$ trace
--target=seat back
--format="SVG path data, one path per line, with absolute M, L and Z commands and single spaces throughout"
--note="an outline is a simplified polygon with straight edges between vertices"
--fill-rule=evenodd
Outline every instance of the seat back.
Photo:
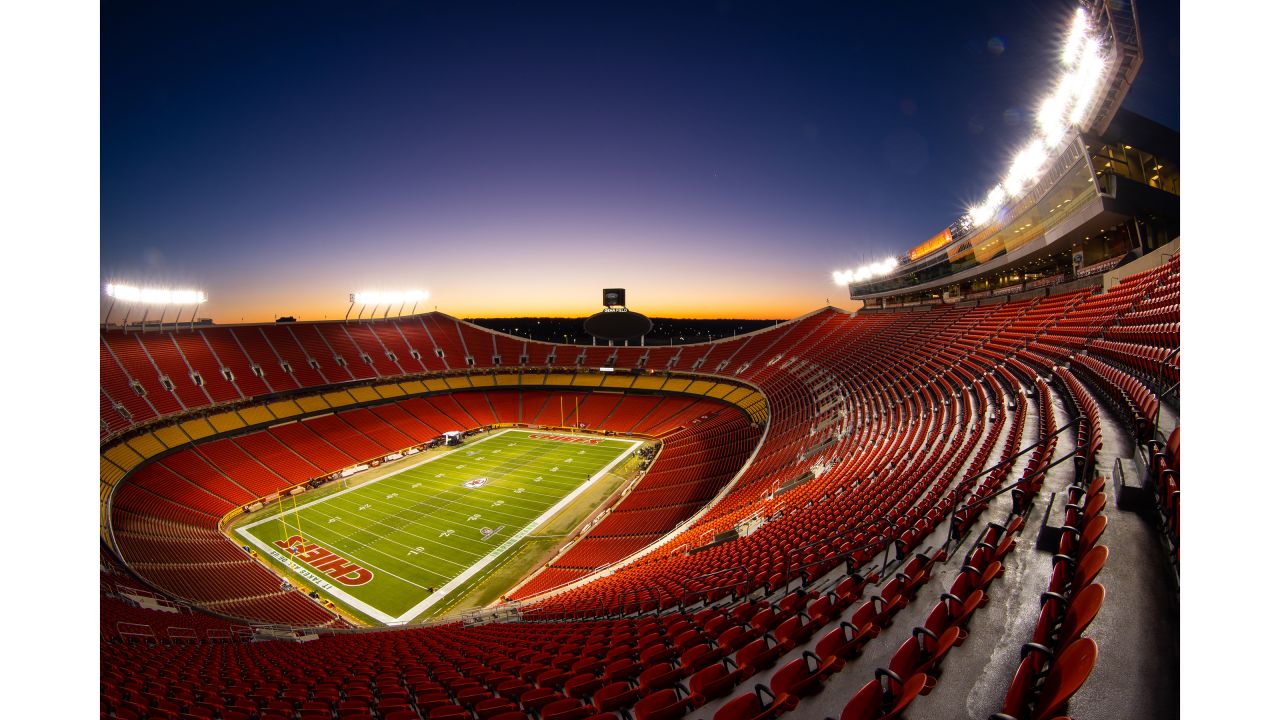
M 1045 720 L 1058 714 L 1070 698 L 1083 684 L 1091 672 L 1096 661 L 1098 649 L 1095 641 L 1090 638 L 1081 638 L 1073 643 L 1056 658 L 1041 691 L 1032 720 Z

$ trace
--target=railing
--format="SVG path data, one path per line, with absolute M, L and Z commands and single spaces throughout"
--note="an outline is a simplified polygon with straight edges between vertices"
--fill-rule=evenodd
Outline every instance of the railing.
M 1074 454 L 1067 454 L 1062 458 L 1049 464 L 1031 475 L 1020 479 L 971 503 L 961 506 L 959 494 L 952 502 L 952 506 L 948 512 L 950 526 L 947 541 L 943 548 L 950 553 L 952 540 L 960 541 L 956 531 L 955 516 L 959 511 L 986 504 L 992 498 L 1014 489 L 1067 459 L 1074 459 Z M 1011 468 L 1013 460 L 1029 452 L 1047 445 L 1050 440 L 1070 429 L 1075 429 L 1079 423 L 1085 420 L 1084 415 L 1076 415 L 1053 433 L 1027 446 L 1008 458 L 999 461 L 995 464 L 976 472 L 958 482 L 958 487 L 976 480 L 1007 465 Z
M 1180 380 L 1169 385 L 1165 371 L 1171 369 L 1171 364 L 1174 357 L 1180 354 L 1180 345 L 1168 352 L 1157 366 L 1155 375 L 1157 384 L 1156 393 L 1157 399 L 1156 414 L 1153 425 L 1153 433 L 1158 433 L 1160 429 L 1161 411 L 1161 404 L 1169 394 L 1177 390 L 1180 386 Z

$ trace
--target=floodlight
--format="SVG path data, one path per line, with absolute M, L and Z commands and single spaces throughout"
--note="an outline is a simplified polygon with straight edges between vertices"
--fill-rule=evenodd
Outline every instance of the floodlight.
M 997 184 L 989 193 L 985 202 L 993 210 L 1006 200 L 1007 196 L 1002 187 Z
M 984 224 L 991 219 L 994 212 L 987 204 L 982 205 L 970 208 L 967 216 L 971 224 L 976 226 Z
M 207 301 L 207 294 L 198 290 L 177 290 L 165 288 L 141 288 L 134 286 L 111 283 L 106 286 L 106 294 L 118 301 L 133 303 L 160 305 L 198 305 Z
M 1079 55 L 1088 27 L 1086 14 L 1083 8 L 1078 8 L 1076 13 L 1063 50 L 1062 59 L 1063 63 L 1069 66 L 1074 65 Z
M 890 274 L 898 265 L 897 258 L 891 257 L 878 262 L 869 263 L 860 267 L 856 270 L 838 271 L 832 274 L 837 284 L 847 284 L 866 281 L 878 277 Z

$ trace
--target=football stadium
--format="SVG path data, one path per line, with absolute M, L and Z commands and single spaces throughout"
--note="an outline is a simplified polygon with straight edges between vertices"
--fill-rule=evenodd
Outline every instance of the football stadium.
M 129 137 L 112 124 L 121 103 L 140 102 L 163 123 L 189 112 L 203 133 L 229 133 L 237 115 L 171 95 L 140 100 L 116 95 L 120 46 L 164 42 L 165 53 L 227 53 L 217 41 L 147 38 L 128 29 L 150 10 L 103 9 L 103 163 L 136 146 L 165 146 L 175 162 L 104 174 L 98 377 L 98 698 L 100 717 L 127 720 L 746 720 L 763 718 L 1077 720 L 1180 717 L 1181 160 L 1176 120 L 1144 116 L 1144 64 L 1163 51 L 1147 44 L 1145 2 L 1068 0 L 1007 6 L 1046 46 L 1019 56 L 1015 35 L 982 38 L 971 61 L 1016 69 L 1024 111 L 956 121 L 970 144 L 999 133 L 1011 151 L 959 177 L 980 193 L 931 200 L 958 210 L 935 230 L 842 252 L 849 265 L 800 268 L 808 299 L 770 309 L 766 290 L 726 279 L 722 310 L 687 306 L 687 317 L 758 320 L 747 329 L 663 331 L 647 314 L 682 317 L 680 295 L 665 306 L 645 283 L 695 261 L 673 254 L 660 261 L 639 248 L 617 273 L 597 273 L 592 244 L 526 246 L 509 257 L 468 239 L 430 246 L 430 261 L 351 241 L 373 261 L 316 311 L 301 300 L 344 264 L 318 250 L 252 249 L 266 267 L 305 267 L 307 289 L 274 281 L 210 238 L 239 216 L 284 222 L 250 199 L 206 210 L 151 197 L 155 212 L 191 216 L 193 257 L 182 274 L 163 271 L 182 243 L 134 263 L 105 258 L 135 214 L 111 185 L 182 167 L 182 146 L 156 129 Z M 264 16 L 260 40 L 301 65 L 316 61 L 290 39 L 329 31 L 302 19 L 288 31 Z M 527 299 L 569 278 L 589 289 L 556 321 Z M 308 125 L 274 126 L 268 116 L 297 98 L 259 96 L 261 132 L 310 138 Z M 455 212 L 486 220 L 518 211 L 457 198 Z M 797 163 L 832 131 L 819 123 L 797 131 Z M 912 164 L 919 131 L 888 141 L 896 163 Z M 921 94 L 891 110 L 913 122 L 937 109 Z M 395 175 L 392 184 L 437 183 L 428 150 L 414 175 Z M 447 290 L 452 280 L 504 300 L 500 309 Z M 320 164 L 291 170 L 299 184 L 331 182 Z M 211 184 L 255 183 L 210 163 Z M 378 155 L 376 136 L 352 139 L 351 156 Z M 450 61 L 423 66 L 423 99 Z M 929 137 L 926 163 L 939 163 L 949 140 Z M 45 696 L 41 717 L 79 716 Z M 709 3 L 709 16 L 736 18 L 740 5 Z M 342 221 L 316 203 L 316 232 Z M 1177 8 L 1152 10 L 1153 23 L 1177 24 Z M 723 252 L 725 274 L 753 244 Z M 582 30 L 567 20 L 539 42 Z M 382 118 L 373 105 L 331 111 Z M 655 197 L 632 193 L 620 203 L 641 207 Z M 886 216 L 902 206 L 875 195 Z M 437 97 L 429 112 L 454 117 Z M 494 44 L 518 41 L 496 28 Z M 738 207 L 750 224 L 760 207 Z

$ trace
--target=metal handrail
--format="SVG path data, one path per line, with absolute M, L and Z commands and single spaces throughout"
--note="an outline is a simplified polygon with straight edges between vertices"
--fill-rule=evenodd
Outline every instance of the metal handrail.
M 1077 414 L 1049 436 L 1040 439 L 1011 456 L 969 476 L 960 481 L 959 485 L 974 481 L 1006 464 L 1026 453 L 1046 445 L 1052 439 L 1070 429 L 1075 429 L 1079 423 L 1085 421 L 1085 417 Z M 1068 454 L 1037 472 L 1026 478 L 1022 478 L 996 493 L 989 494 L 981 502 L 985 502 L 986 498 L 994 497 L 1016 486 L 1067 459 L 1073 458 L 1074 454 Z M 952 506 L 949 512 L 951 527 L 954 528 L 955 516 L 959 510 L 966 509 L 979 503 L 966 504 L 963 508 L 959 504 L 960 498 L 958 494 L 952 501 Z M 949 531 L 948 540 L 943 546 L 949 553 L 951 540 L 959 538 L 953 538 L 954 531 Z

